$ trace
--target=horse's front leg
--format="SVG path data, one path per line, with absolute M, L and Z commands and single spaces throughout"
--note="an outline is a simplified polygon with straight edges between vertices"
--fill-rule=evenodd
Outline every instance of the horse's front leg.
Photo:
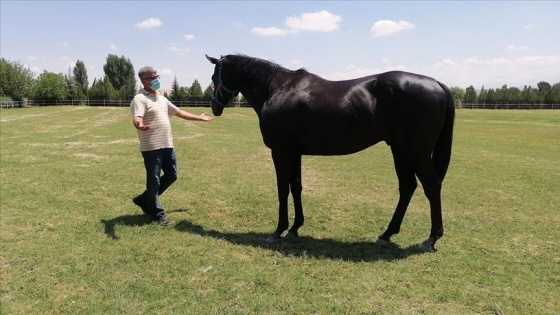
M 272 156 L 275 167 L 277 183 L 278 197 L 279 206 L 278 207 L 278 223 L 277 228 L 272 235 L 267 238 L 267 242 L 278 242 L 282 240 L 282 235 L 289 225 L 288 218 L 288 197 L 289 193 L 290 163 L 289 155 L 284 152 L 280 152 L 276 150 L 272 150 Z
M 295 216 L 294 223 L 285 237 L 288 238 L 293 238 L 298 237 L 298 230 L 304 223 L 304 218 L 301 195 L 302 191 L 301 170 L 301 163 L 302 155 L 295 155 L 291 161 L 290 190 L 293 198 L 295 211 Z

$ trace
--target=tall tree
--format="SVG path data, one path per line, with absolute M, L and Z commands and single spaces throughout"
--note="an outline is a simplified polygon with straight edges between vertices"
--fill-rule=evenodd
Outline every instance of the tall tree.
M 552 86 L 551 93 L 552 97 L 551 98 L 553 104 L 560 104 L 560 83 L 556 83 Z
M 175 76 L 173 81 L 172 84 L 170 100 L 173 101 L 178 101 L 181 99 L 180 96 L 180 87 L 177 80 L 176 76 Z
M 32 90 L 31 95 L 34 99 L 39 100 L 66 100 L 68 97 L 68 93 L 67 82 L 63 74 L 57 74 L 50 72 L 45 72 L 41 74 L 31 89 Z
M 477 100 L 477 95 L 474 87 L 472 85 L 468 87 L 465 90 L 464 103 L 469 104 L 475 104 Z
M 202 100 L 204 95 L 200 84 L 198 80 L 195 79 L 193 83 L 189 89 L 189 92 L 191 100 Z
M 75 86 L 78 98 L 83 98 L 87 95 L 89 87 L 88 77 L 86 68 L 84 62 L 78 59 L 73 70 L 73 74 L 74 78 Z
M 214 87 L 213 83 L 210 83 L 208 87 L 205 90 L 203 96 L 203 100 L 208 101 L 210 101 L 213 95 L 214 91 Z
M 25 67 L 19 62 L 13 62 L 9 61 L 4 58 L 0 58 L 0 96 L 6 96 L 16 101 L 20 101 L 26 97 L 28 97 L 30 87 L 34 84 L 34 73 L 29 69 Z
M 119 57 L 115 55 L 109 54 L 106 60 L 106 63 L 103 68 L 104 70 L 105 76 L 110 82 L 113 88 L 117 90 L 121 99 L 132 99 L 136 93 L 136 80 L 133 66 L 130 59 L 126 58 L 123 56 Z
M 78 97 L 77 89 L 76 89 L 74 77 L 73 72 L 71 67 L 69 66 L 67 75 L 65 75 L 66 86 L 68 91 L 68 98 L 71 99 L 77 99 Z
M 477 102 L 477 104 L 483 104 L 487 103 L 487 99 L 488 93 L 484 86 L 482 86 L 480 91 L 478 95 Z
M 552 87 L 549 83 L 544 81 L 540 81 L 537 85 L 539 93 L 541 103 L 550 104 L 552 104 Z
M 117 99 L 119 95 L 112 85 L 110 81 L 106 76 L 102 80 L 98 80 L 94 79 L 92 86 L 88 92 L 88 98 L 95 100 L 113 100 Z
M 455 106 L 460 106 L 462 105 L 465 94 L 465 92 L 462 88 L 458 87 L 451 87 L 450 89 L 454 102 Z

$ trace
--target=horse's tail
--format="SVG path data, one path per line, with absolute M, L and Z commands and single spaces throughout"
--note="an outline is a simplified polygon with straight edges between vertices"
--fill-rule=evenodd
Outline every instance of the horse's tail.
M 440 82 L 438 82 L 439 84 L 445 92 L 447 97 L 447 108 L 444 123 L 439 135 L 433 151 L 432 158 L 433 163 L 440 182 L 443 182 L 449 166 L 451 157 L 453 132 L 455 113 L 455 106 L 453 98 L 449 88 Z

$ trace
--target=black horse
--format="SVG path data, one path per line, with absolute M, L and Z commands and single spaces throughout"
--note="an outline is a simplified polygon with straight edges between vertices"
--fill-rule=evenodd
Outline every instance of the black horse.
M 278 227 L 266 241 L 272 242 L 281 241 L 283 233 L 289 228 L 288 209 L 288 197 L 291 190 L 295 209 L 295 220 L 285 238 L 298 237 L 298 230 L 304 223 L 302 203 L 301 160 L 302 155 L 320 155 L 324 156 L 352 154 L 384 141 L 390 146 L 399 183 L 400 197 L 394 214 L 386 231 L 379 236 L 377 244 L 388 244 L 392 236 L 398 233 L 409 203 L 417 186 L 416 177 L 420 180 L 430 204 L 432 228 L 429 238 L 419 246 L 422 251 L 435 251 L 435 242 L 443 236 L 441 197 L 442 182 L 445 176 L 450 162 L 455 111 L 453 100 L 449 89 L 443 84 L 429 77 L 400 71 L 393 71 L 345 81 L 328 81 L 303 69 L 292 71 L 272 62 L 243 55 L 227 55 L 219 59 L 206 56 L 215 67 L 212 77 L 214 93 L 211 105 L 214 116 L 220 116 L 224 108 L 233 97 L 241 93 L 258 115 L 260 128 L 265 145 L 270 148 L 276 172 L 279 204 Z

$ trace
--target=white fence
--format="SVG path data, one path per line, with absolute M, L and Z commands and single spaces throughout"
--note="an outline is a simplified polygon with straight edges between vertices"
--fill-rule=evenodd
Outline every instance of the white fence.
M 126 107 L 130 106 L 130 100 L 68 100 L 58 101 L 36 100 L 27 100 L 22 102 L 14 101 L 0 101 L 0 108 L 16 108 L 32 106 L 58 106 L 63 105 L 80 106 L 98 106 L 121 107 Z M 461 104 L 456 107 L 458 108 L 475 109 L 560 109 L 560 104 Z M 179 107 L 210 107 L 210 101 L 173 101 L 174 104 Z M 230 107 L 249 107 L 250 105 L 245 102 L 237 102 L 227 105 Z
M 478 109 L 560 109 L 560 104 L 461 104 L 456 106 L 459 108 Z
M 17 108 L 35 106 L 95 106 L 122 107 L 126 107 L 130 106 L 131 100 L 54 100 L 56 101 L 48 100 L 26 100 L 24 101 L 0 101 L 0 108 Z M 210 107 L 210 101 L 186 101 L 183 100 L 179 101 L 172 101 L 177 107 Z M 228 104 L 228 107 L 245 107 L 250 106 L 247 102 L 236 102 L 234 103 Z

